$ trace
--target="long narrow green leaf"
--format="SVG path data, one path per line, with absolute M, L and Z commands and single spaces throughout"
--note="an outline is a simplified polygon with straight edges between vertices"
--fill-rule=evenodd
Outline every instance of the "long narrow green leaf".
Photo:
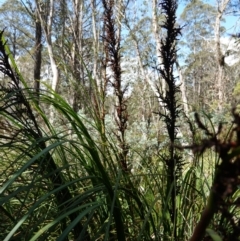
M 37 154 L 32 158 L 25 164 L 16 172 L 15 172 L 9 180 L 4 184 L 3 185 L 0 189 L 0 194 L 4 194 L 3 193 L 18 177 L 22 175 L 23 172 L 37 160 L 42 156 L 47 153 L 51 150 L 62 144 L 66 142 L 67 141 L 61 141 L 54 143 L 48 146 L 48 147 Z
M 46 231 L 53 226 L 60 222 L 61 220 L 66 218 L 70 214 L 75 213 L 75 212 L 80 210 L 81 209 L 86 208 L 85 210 L 81 211 L 77 218 L 71 223 L 68 227 L 57 240 L 58 241 L 64 240 L 69 233 L 76 224 L 84 217 L 90 212 L 102 204 L 96 203 L 90 203 L 92 204 L 88 204 L 77 207 L 67 212 L 62 215 L 58 216 L 56 219 L 49 223 L 38 231 L 30 240 L 31 241 L 35 241 L 39 237 Z M 89 206 L 90 205 L 92 206 Z

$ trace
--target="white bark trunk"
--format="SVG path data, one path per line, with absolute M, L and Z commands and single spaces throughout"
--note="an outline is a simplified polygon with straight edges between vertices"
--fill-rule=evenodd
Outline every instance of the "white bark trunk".
M 182 99 L 184 111 L 187 117 L 189 116 L 189 111 L 187 97 L 186 92 L 186 88 L 185 81 L 183 77 L 181 68 L 180 67 L 178 62 L 176 62 L 177 69 L 179 77 L 180 83 L 180 88 Z
M 121 38 L 121 34 L 122 24 L 122 20 L 124 16 L 124 9 L 123 0 L 118 0 L 115 5 L 116 7 L 116 14 L 117 28 L 116 37 L 117 35 L 117 40 L 119 40 L 120 42 Z
M 82 35 L 83 15 L 83 1 L 77 0 L 72 0 L 71 4 L 73 15 L 69 16 L 70 24 L 70 30 L 72 38 L 72 44 L 70 56 L 71 62 L 71 68 L 73 79 L 73 83 L 71 87 L 71 94 L 70 101 L 71 105 L 76 112 L 81 108 L 83 108 L 78 104 L 80 103 L 79 96 L 79 90 L 77 86 L 79 86 L 79 84 L 83 84 L 84 81 L 82 77 L 83 72 L 82 67 L 82 66 L 79 60 L 82 56 L 81 57 L 82 51 L 82 43 L 83 39 Z
M 159 29 L 159 24 L 157 16 L 157 0 L 152 0 L 152 13 L 153 15 L 152 19 L 153 31 L 156 43 L 156 51 L 158 63 L 159 68 L 162 68 L 161 48 L 161 43 Z M 161 79 L 162 89 L 163 94 L 165 97 L 166 89 L 166 84 L 165 80 Z
M 99 41 L 97 29 L 96 20 L 96 0 L 91 0 L 92 16 L 92 28 L 94 41 L 93 42 L 93 50 L 94 54 L 93 65 L 93 73 L 92 75 L 95 81 L 96 81 L 97 87 L 100 92 L 101 88 L 101 83 L 100 79 L 97 74 L 98 66 L 98 59 L 99 45 Z
M 50 0 L 50 3 L 48 11 L 48 20 L 46 23 L 44 20 L 42 14 L 44 10 L 42 10 L 39 4 L 39 0 L 35 0 L 39 16 L 44 32 L 46 40 L 48 52 L 50 60 L 51 67 L 53 76 L 52 79 L 52 83 L 51 85 L 53 90 L 56 91 L 57 91 L 58 86 L 59 82 L 59 71 L 56 62 L 54 58 L 52 42 L 52 32 L 51 34 L 52 29 L 52 25 L 54 8 L 54 0 Z
M 156 85 L 151 79 L 149 76 L 149 75 L 145 70 L 143 66 L 142 61 L 141 55 L 140 53 L 138 44 L 136 40 L 134 38 L 133 41 L 134 41 L 137 53 L 138 63 L 139 61 L 140 70 L 142 75 L 145 79 L 145 80 L 149 85 L 151 88 L 153 92 L 157 98 L 160 106 L 166 111 L 161 101 L 161 99 L 159 93 L 159 92 Z
M 218 70 L 216 80 L 216 84 L 218 95 L 218 107 L 219 111 L 221 111 L 223 106 L 224 91 L 223 89 L 224 71 L 224 63 L 225 65 L 224 58 L 225 57 L 223 54 L 221 50 L 220 35 L 220 23 L 222 19 L 224 12 L 230 0 L 222 0 L 219 2 L 220 1 L 217 2 L 218 6 L 218 10 L 215 22 L 215 45 L 216 55 Z
M 49 45 L 48 43 L 48 50 L 51 66 L 53 75 L 52 80 L 52 86 L 51 86 L 53 91 L 57 92 L 59 83 L 59 71 L 55 60 L 53 56 L 53 50 L 52 45 Z

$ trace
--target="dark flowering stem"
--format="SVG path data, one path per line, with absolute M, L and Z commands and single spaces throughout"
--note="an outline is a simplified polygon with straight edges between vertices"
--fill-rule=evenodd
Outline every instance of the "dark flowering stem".
M 176 60 L 176 44 L 177 38 L 180 33 L 181 29 L 180 27 L 176 27 L 176 20 L 177 0 L 161 0 L 160 5 L 161 9 L 165 16 L 165 20 L 161 26 L 163 30 L 166 34 L 165 38 L 161 40 L 161 50 L 160 48 L 162 63 L 158 70 L 162 78 L 166 84 L 166 93 L 162 92 L 160 87 L 158 87 L 159 96 L 162 103 L 161 107 L 164 107 L 164 109 L 159 111 L 159 114 L 163 119 L 166 125 L 167 130 L 170 143 L 169 142 L 169 147 L 168 152 L 163 155 L 163 160 L 166 167 L 167 175 L 167 181 L 166 196 L 170 196 L 169 202 L 167 208 L 169 212 L 172 224 L 172 229 L 171 236 L 177 241 L 177 232 L 176 217 L 177 213 L 176 202 L 176 197 L 179 191 L 178 180 L 180 177 L 183 163 L 182 158 L 176 148 L 177 135 L 178 131 L 177 120 L 179 117 L 181 110 L 180 106 L 177 100 L 177 96 L 180 92 L 179 88 L 176 84 L 176 79 L 173 73 Z
M 127 161 L 128 147 L 125 136 L 126 136 L 126 132 L 128 119 L 127 105 L 127 101 L 125 97 L 126 88 L 122 87 L 122 80 L 121 76 L 122 72 L 121 70 L 120 41 L 120 36 L 117 36 L 116 32 L 116 25 L 113 11 L 114 5 L 114 0 L 103 0 L 104 14 L 105 36 L 104 36 L 106 60 L 107 65 L 111 68 L 112 73 L 112 77 L 110 81 L 114 91 L 116 97 L 115 110 L 115 120 L 117 127 L 116 136 L 119 142 L 120 151 L 119 156 L 120 165 L 123 171 L 126 172 L 128 171 Z

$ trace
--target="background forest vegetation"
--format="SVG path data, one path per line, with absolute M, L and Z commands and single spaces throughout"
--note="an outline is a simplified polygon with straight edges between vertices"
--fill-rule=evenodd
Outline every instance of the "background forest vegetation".
M 239 20 L 239 2 L 235 0 L 202 1 L 198 0 L 179 2 L 175 0 L 148 1 L 140 0 L 30 0 L 7 0 L 0 3 L 0 116 L 0 240 L 31 240 L 77 240 L 81 241 L 110 240 L 147 240 L 180 241 L 189 240 L 240 241 L 239 189 L 240 183 L 240 118 L 239 113 L 240 95 Z

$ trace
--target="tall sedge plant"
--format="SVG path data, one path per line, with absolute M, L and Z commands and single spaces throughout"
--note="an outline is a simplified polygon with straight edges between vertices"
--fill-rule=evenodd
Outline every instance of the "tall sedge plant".
M 143 194 L 138 191 L 138 187 L 134 186 L 130 177 L 126 178 L 121 168 L 117 168 L 118 156 L 117 147 L 107 142 L 108 152 L 101 148 L 101 143 L 95 142 L 91 135 L 77 113 L 64 101 L 62 97 L 53 92 L 49 93 L 40 92 L 39 99 L 39 104 L 50 105 L 56 110 L 63 121 L 67 126 L 51 126 L 47 116 L 36 100 L 36 96 L 32 90 L 28 88 L 17 69 L 13 59 L 9 62 L 10 53 L 1 32 L 0 53 L 0 69 L 9 79 L 9 85 L 0 87 L 0 112 L 2 129 L 0 135 L 0 142 L 1 156 L 1 173 L 0 206 L 2 223 L 6 224 L 0 235 L 1 240 L 93 240 L 134 240 L 137 236 L 137 240 L 151 240 L 152 233 L 156 233 L 153 214 L 154 209 L 147 202 Z
M 21 167 L 21 172 L 16 173 L 1 189 L 1 194 L 4 194 L 4 191 L 25 171 L 35 162 L 38 166 L 38 174 L 42 175 L 50 180 L 53 187 L 56 191 L 54 193 L 59 210 L 59 212 L 63 212 L 66 208 L 67 202 L 73 198 L 68 187 L 64 185 L 64 180 L 60 173 L 57 165 L 53 157 L 50 152 L 51 149 L 57 146 L 62 142 L 56 142 L 53 146 L 48 147 L 47 143 L 48 139 L 44 137 L 38 123 L 31 106 L 21 87 L 21 77 L 15 65 L 15 69 L 13 63 L 15 63 L 13 59 L 11 59 L 12 67 L 9 62 L 9 55 L 11 55 L 3 36 L 3 32 L 0 33 L 0 48 L 1 52 L 0 67 L 1 72 L 5 74 L 9 79 L 9 87 L 2 87 L 1 115 L 8 119 L 2 123 L 6 128 L 6 132 L 1 136 L 2 141 L 2 145 L 6 145 L 10 150 L 16 148 L 22 150 L 23 154 L 31 160 Z M 78 235 L 79 231 L 84 229 L 79 221 L 73 230 L 76 236 Z M 77 215 L 76 213 L 69 213 L 69 218 L 72 222 L 76 219 Z M 66 229 L 66 216 L 61 222 L 62 227 Z M 86 232 L 86 238 L 88 235 Z
M 157 163 L 156 157 L 146 153 L 139 153 L 141 166 L 134 176 L 119 160 L 127 160 L 119 158 L 119 143 L 112 142 L 101 128 L 103 115 L 93 113 L 91 123 L 84 119 L 59 95 L 52 91 L 40 91 L 38 95 L 27 86 L 20 74 L 1 32 L 0 51 L 0 71 L 10 80 L 7 86 L 0 85 L 0 230 L 0 240 L 43 240 L 92 240 L 140 240 L 188 240 L 191 236 L 191 241 L 202 240 L 205 233 L 214 240 L 239 240 L 239 162 L 240 116 L 234 112 L 234 127 L 224 142 L 220 136 L 221 127 L 217 133 L 209 131 L 205 124 L 199 118 L 195 118 L 198 128 L 205 132 L 206 139 L 202 143 L 191 146 L 198 160 L 194 160 L 194 165 L 189 164 L 185 166 L 187 171 L 182 172 L 182 157 L 176 148 L 178 128 L 177 123 L 181 110 L 176 97 L 178 91 L 173 74 L 176 52 L 175 45 L 180 29 L 176 27 L 175 19 L 176 1 L 162 0 L 161 6 L 165 16 L 163 27 L 166 33 L 166 38 L 162 40 L 162 52 L 163 67 L 159 70 L 168 85 L 166 95 L 159 95 L 166 111 L 158 113 L 165 121 L 170 145 L 160 151 L 163 162 Z M 125 136 L 127 115 L 121 82 L 119 47 L 114 31 L 113 1 L 105 1 L 105 21 L 106 55 L 114 76 L 112 83 L 118 100 L 116 107 L 122 111 L 117 120 L 122 120 L 124 126 L 118 125 L 119 132 Z M 209 184 L 212 180 L 203 174 L 212 166 L 205 163 L 212 158 L 209 154 L 213 153 L 213 147 L 220 158 L 216 164 L 216 172 L 213 176 L 213 186 Z M 52 126 L 43 106 L 51 106 L 56 112 L 59 118 L 58 124 Z M 121 155 L 128 155 L 120 147 Z M 209 148 L 205 155 L 202 153 Z
M 114 15 L 114 1 L 110 0 L 103 0 L 104 14 L 104 27 L 105 33 L 104 39 L 105 47 L 106 63 L 106 67 L 110 67 L 112 74 L 112 78 L 109 79 L 109 81 L 113 87 L 116 98 L 115 111 L 115 120 L 117 128 L 116 135 L 117 139 L 119 143 L 120 150 L 119 157 L 121 167 L 123 171 L 128 171 L 127 160 L 127 156 L 129 148 L 126 142 L 126 131 L 128 118 L 127 105 L 127 101 L 125 97 L 126 87 L 123 86 L 121 75 L 122 74 L 121 67 L 120 44 L 120 36 L 117 36 L 116 25 Z
M 166 93 L 161 92 L 161 87 L 158 88 L 160 99 L 164 107 L 164 110 L 159 112 L 160 117 L 164 119 L 169 139 L 169 145 L 168 152 L 162 155 L 162 159 L 164 163 L 167 175 L 166 188 L 166 193 L 167 201 L 165 204 L 165 212 L 169 212 L 170 219 L 172 224 L 170 234 L 175 240 L 178 240 L 177 225 L 177 196 L 179 193 L 179 183 L 182 171 L 183 162 L 182 157 L 176 147 L 177 141 L 178 127 L 177 122 L 180 116 L 181 108 L 180 104 L 178 103 L 177 96 L 180 92 L 179 88 L 176 84 L 176 78 L 174 75 L 174 66 L 176 62 L 176 43 L 178 35 L 180 34 L 181 28 L 176 26 L 176 20 L 177 0 L 161 0 L 160 5 L 162 11 L 165 15 L 165 19 L 161 27 L 165 30 L 166 37 L 161 40 L 161 49 L 160 49 L 162 61 L 161 65 L 158 70 L 162 78 L 166 84 Z M 165 227 L 165 231 L 169 230 L 169 227 Z

